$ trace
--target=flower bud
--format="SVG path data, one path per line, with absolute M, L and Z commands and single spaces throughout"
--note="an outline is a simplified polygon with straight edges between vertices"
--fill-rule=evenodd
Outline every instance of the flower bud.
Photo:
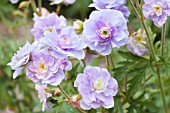
M 30 5 L 30 1 L 24 1 L 19 4 L 19 8 L 25 8 L 29 6 Z
M 77 94 L 77 95 L 72 96 L 69 102 L 70 103 L 71 103 L 74 108 L 80 108 L 80 103 L 79 102 L 81 99 L 82 98 L 81 95 Z
M 83 22 L 80 20 L 76 20 L 75 22 L 74 20 L 73 27 L 76 33 L 80 34 L 81 32 L 82 34 L 83 28 Z

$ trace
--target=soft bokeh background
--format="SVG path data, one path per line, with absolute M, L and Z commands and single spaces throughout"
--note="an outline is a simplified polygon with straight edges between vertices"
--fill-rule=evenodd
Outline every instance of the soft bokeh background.
M 30 30 L 33 26 L 32 15 L 33 17 L 31 8 L 27 9 L 18 9 L 19 3 L 14 5 L 9 2 L 9 0 L 0 0 L 0 113 L 29 113 L 35 112 L 36 113 L 41 113 L 41 104 L 37 96 L 37 93 L 34 88 L 34 84 L 26 77 L 24 73 L 14 80 L 12 78 L 12 74 L 13 72 L 7 64 L 11 59 L 13 55 L 18 49 L 21 46 L 25 44 L 26 40 L 33 42 L 33 37 L 30 32 Z M 60 14 L 64 15 L 69 21 L 70 25 L 74 19 L 78 19 L 85 20 L 93 9 L 88 7 L 92 0 L 77 0 L 75 4 L 68 6 L 62 6 Z M 153 93 L 152 97 L 154 102 L 157 107 L 162 106 L 162 102 L 159 94 L 156 89 L 157 85 L 151 83 L 154 82 L 159 82 L 155 76 L 150 82 L 149 86 L 148 91 Z M 129 19 L 129 32 L 131 33 L 136 30 L 141 26 L 133 13 L 131 9 L 130 9 L 132 13 Z M 170 89 L 170 84 L 166 77 L 164 77 L 165 83 L 164 81 L 165 86 L 168 103 L 168 107 L 170 107 L 170 93 L 168 90 Z M 152 22 L 148 21 L 148 25 L 150 25 L 153 30 L 153 32 L 157 34 L 156 40 L 160 39 L 161 33 L 160 35 L 161 30 L 155 27 Z M 73 108 L 69 105 L 63 106 L 60 112 L 63 113 L 76 113 Z M 56 6 L 50 6 L 48 0 L 43 0 L 43 6 L 47 8 L 50 11 L 55 11 Z M 170 36 L 170 23 L 168 19 L 167 30 L 167 39 L 169 42 Z M 151 107 L 150 109 L 153 109 L 153 113 L 161 113 L 160 111 L 162 108 Z M 69 84 L 65 86 L 65 90 L 71 92 L 69 88 L 70 88 Z M 122 58 L 118 55 L 113 56 L 118 61 Z M 73 69 L 70 75 L 75 75 L 74 71 L 77 71 Z M 100 58 L 98 58 L 94 63 L 98 63 Z M 55 108 L 51 113 L 55 112 L 57 108 Z M 75 68 L 79 63 L 74 64 Z M 128 5 L 129 9 L 131 7 Z M 74 92 L 74 88 L 73 90 L 72 92 Z

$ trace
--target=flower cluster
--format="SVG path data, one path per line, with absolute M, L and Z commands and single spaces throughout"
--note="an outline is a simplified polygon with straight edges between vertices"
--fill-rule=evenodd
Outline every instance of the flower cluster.
M 145 18 L 152 20 L 153 20 L 155 25 L 159 27 L 162 27 L 163 25 L 166 21 L 168 16 L 170 16 L 170 2 L 167 1 L 169 0 L 144 0 L 145 2 L 145 4 L 143 6 L 143 11 Z
M 113 97 L 114 96 L 117 94 L 118 90 L 118 84 L 116 80 L 110 76 L 110 74 L 107 69 L 96 67 L 87 66 L 84 70 L 84 73 L 80 74 L 78 74 L 76 80 L 74 84 L 75 87 L 78 87 L 78 90 L 81 96 L 82 96 L 82 100 L 80 100 L 80 106 L 82 109 L 89 110 L 92 108 L 94 108 L 95 109 L 100 107 L 101 106 L 105 107 L 106 108 L 111 108 L 114 106 L 114 102 Z
M 34 14 L 34 27 L 31 31 L 31 32 L 34 36 L 35 41 L 31 44 L 28 42 L 21 48 L 18 50 L 16 54 L 12 57 L 12 61 L 8 64 L 15 72 L 14 71 L 13 77 L 14 79 L 21 73 L 24 68 L 26 68 L 26 76 L 31 79 L 34 83 L 38 84 L 40 86 L 36 86 L 36 88 L 40 93 L 45 92 L 40 96 L 39 97 L 40 99 L 43 104 L 43 110 L 47 109 L 50 107 L 49 106 L 46 99 L 47 98 L 51 96 L 50 94 L 46 94 L 44 89 L 48 86 L 46 85 L 51 85 L 56 86 L 60 84 L 65 77 L 64 71 L 68 71 L 72 69 L 72 65 L 71 61 L 68 60 L 69 57 L 73 57 L 78 59 L 80 60 L 84 58 L 85 56 L 84 48 L 86 48 L 86 44 L 82 41 L 84 40 L 78 36 L 74 30 L 75 29 L 71 26 L 66 27 L 66 19 L 62 16 L 58 17 L 55 13 L 48 13 L 48 11 L 44 9 L 42 13 L 43 15 L 42 17 L 38 17 L 38 16 Z
M 38 92 L 38 96 L 40 100 L 43 104 L 42 111 L 51 109 L 48 103 L 49 98 L 53 96 L 49 90 L 48 92 L 48 85 L 57 86 L 64 80 L 65 76 L 64 72 L 72 69 L 72 63 L 69 59 L 70 57 L 75 59 L 82 60 L 88 64 L 99 54 L 103 56 L 108 55 L 112 52 L 112 48 L 119 48 L 127 44 L 129 32 L 127 27 L 128 17 L 130 13 L 125 5 L 126 1 L 125 0 L 113 1 L 109 0 L 105 1 L 99 0 L 92 0 L 95 2 L 89 6 L 96 7 L 97 11 L 93 11 L 90 16 L 85 22 L 78 20 L 74 22 L 73 26 L 67 26 L 67 21 L 63 15 L 59 16 L 55 13 L 50 13 L 44 7 L 40 10 L 36 9 L 38 12 L 41 11 L 41 18 L 38 14 L 34 13 L 34 25 L 31 31 L 35 41 L 31 45 L 28 41 L 12 58 L 12 61 L 8 64 L 14 71 L 13 78 L 15 78 L 21 73 L 24 68 L 26 68 L 26 76 L 36 84 L 35 88 Z M 85 110 L 95 109 L 101 106 L 105 108 L 110 108 L 114 107 L 114 101 L 113 97 L 117 94 L 118 90 L 118 84 L 116 80 L 112 77 L 107 69 L 98 67 L 87 66 L 84 70 L 84 73 L 78 74 L 73 86 L 78 87 L 79 93 L 68 100 L 68 103 L 72 103 L 73 107 L 80 108 L 80 107 Z M 51 5 L 64 3 L 65 5 L 72 4 L 76 1 L 74 0 L 52 0 Z M 88 46 L 90 48 L 85 48 Z
M 147 47 L 148 46 L 147 41 L 147 37 L 145 31 L 141 29 L 137 30 L 139 31 L 133 33 L 129 38 L 127 45 L 128 50 L 132 53 L 136 55 L 141 56 L 145 54 L 149 53 L 149 51 Z

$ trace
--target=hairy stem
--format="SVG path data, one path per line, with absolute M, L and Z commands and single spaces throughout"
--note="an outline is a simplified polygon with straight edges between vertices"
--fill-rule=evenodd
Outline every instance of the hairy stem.
M 110 56 L 111 62 L 113 68 L 114 70 L 115 66 L 112 54 L 111 52 Z
M 164 24 L 162 28 L 162 32 L 161 41 L 161 57 L 164 58 L 164 54 L 165 42 L 165 34 L 166 28 L 166 24 Z
M 106 59 L 106 67 L 108 70 L 109 72 L 109 56 L 107 54 Z
M 86 64 L 85 59 L 82 59 L 82 64 L 83 62 L 84 67 L 86 67 Z
M 162 98 L 163 103 L 164 113 L 168 113 L 167 106 L 166 105 L 165 94 L 163 84 L 160 73 L 160 69 L 158 67 L 157 69 L 157 73 L 159 81 L 160 87 Z
M 38 11 L 40 17 L 41 15 L 42 17 L 42 0 L 38 0 L 38 4 L 39 12 Z
M 65 95 L 63 96 L 69 100 L 70 100 L 70 97 L 59 84 L 58 87 L 63 95 Z
M 59 3 L 57 6 L 56 13 L 59 15 L 61 9 L 61 5 Z
M 31 5 L 34 12 L 35 13 L 38 15 L 39 15 L 37 11 L 37 8 L 34 0 L 31 0 Z
M 70 100 L 71 98 L 64 90 L 59 84 L 58 87 L 59 88 L 61 92 L 64 96 L 66 99 Z M 82 113 L 88 113 L 80 108 L 75 108 Z

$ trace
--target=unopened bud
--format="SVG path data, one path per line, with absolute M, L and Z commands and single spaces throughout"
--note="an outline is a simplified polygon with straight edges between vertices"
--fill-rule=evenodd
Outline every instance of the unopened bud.
M 80 20 L 76 20 L 75 22 L 74 20 L 73 27 L 76 33 L 80 34 L 81 32 L 82 34 L 83 28 L 83 22 Z
M 74 108 L 80 108 L 80 103 L 78 102 L 82 99 L 81 95 L 77 94 L 79 95 L 76 95 L 72 96 L 69 102 L 70 103 L 71 103 Z
M 30 5 L 30 1 L 24 1 L 19 4 L 19 8 L 25 8 L 29 6 Z

